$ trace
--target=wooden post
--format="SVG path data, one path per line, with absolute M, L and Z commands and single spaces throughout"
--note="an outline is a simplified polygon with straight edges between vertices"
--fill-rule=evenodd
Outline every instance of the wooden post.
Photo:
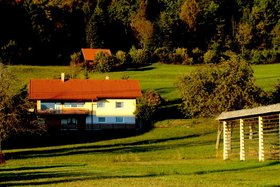
M 228 148 L 229 154 L 231 152 L 232 148 L 232 141 L 231 143 L 232 132 L 233 128 L 232 130 L 232 124 L 228 124 L 227 126 L 228 130 L 228 137 L 227 142 L 228 140 Z
M 249 139 L 252 140 L 253 138 L 253 128 L 251 123 L 249 126 Z
M 37 100 L 37 111 L 40 111 L 41 109 L 41 100 Z
M 258 117 L 259 134 L 259 161 L 264 161 L 264 147 L 263 132 L 263 120 L 261 116 Z
M 223 147 L 223 160 L 227 160 L 229 157 L 229 150 L 228 146 L 230 145 L 228 145 L 229 141 L 228 143 L 229 130 L 227 124 L 227 122 L 225 121 L 223 121 L 223 142 L 224 140 Z
M 243 161 L 245 160 L 245 149 L 244 134 L 244 123 L 243 119 L 240 119 L 240 160 Z

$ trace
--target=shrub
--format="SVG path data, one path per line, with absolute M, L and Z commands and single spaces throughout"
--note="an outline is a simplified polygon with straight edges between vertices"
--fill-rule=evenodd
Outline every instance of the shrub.
M 154 52 L 156 56 L 161 63 L 171 63 L 170 56 L 172 55 L 172 51 L 166 47 L 160 47 L 162 48 L 157 48 Z
M 177 85 L 183 101 L 181 108 L 186 117 L 209 117 L 214 116 L 224 111 L 236 110 L 257 105 L 262 102 L 261 95 L 263 91 L 255 85 L 252 69 L 248 63 L 236 55 L 232 54 L 227 54 L 229 60 L 224 60 L 218 65 L 210 65 L 200 68 L 193 72 L 179 78 Z
M 189 57 L 188 52 L 186 48 L 177 48 L 174 50 L 170 50 L 169 48 L 165 47 L 160 47 L 162 48 L 157 48 L 154 52 L 156 56 L 161 63 L 172 64 L 170 63 L 183 64 L 192 64 L 193 60 L 193 59 Z
M 70 65 L 73 66 L 78 65 L 81 61 L 81 52 L 74 52 L 74 53 L 70 55 Z
M 277 62 L 277 57 L 279 57 L 280 53 L 279 51 L 273 50 L 251 50 L 250 59 L 250 63 L 255 64 L 269 64 Z
M 126 52 L 119 50 L 118 52 L 117 50 L 116 57 L 116 58 L 118 62 L 116 66 L 118 66 L 115 68 L 120 69 L 124 69 L 128 67 L 129 67 L 129 57 Z
M 186 48 L 176 48 L 175 50 L 174 57 L 175 57 L 174 61 L 181 64 L 188 65 L 192 64 L 193 61 L 192 58 L 189 57 L 188 52 Z
M 109 72 L 113 70 L 114 68 L 115 63 L 116 65 L 116 60 L 113 56 L 105 55 L 107 54 L 100 52 L 102 53 L 98 53 L 95 60 L 96 60 L 96 64 L 97 62 L 95 69 L 98 72 Z
M 198 64 L 202 63 L 203 61 L 203 55 L 204 55 L 203 51 L 198 48 L 194 48 L 192 51 L 192 55 L 191 55 L 193 58 L 193 63 Z
M 130 50 L 129 53 L 132 62 L 131 63 L 133 67 L 139 67 L 144 66 L 149 64 L 149 60 L 150 56 L 147 50 L 141 49 L 137 49 L 133 46 Z
M 81 52 L 77 52 L 73 53 L 70 57 L 71 61 L 70 62 L 70 72 L 68 76 L 68 78 L 77 78 L 79 73 L 81 72 L 83 64 L 79 62 L 81 62 Z
M 146 124 L 150 124 L 150 122 L 154 120 L 155 114 L 156 113 L 163 102 L 163 100 L 159 93 L 153 90 L 147 90 L 139 100 L 138 98 L 138 103 L 136 113 L 135 111 L 136 118 L 141 120 L 142 121 Z
M 211 63 L 216 63 L 216 58 L 215 60 L 216 55 L 217 55 L 215 50 L 209 50 L 204 54 L 203 59 L 204 63 L 208 64 Z

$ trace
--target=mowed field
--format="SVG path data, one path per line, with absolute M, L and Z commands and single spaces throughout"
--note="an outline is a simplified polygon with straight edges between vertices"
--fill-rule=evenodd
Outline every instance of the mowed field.
M 257 158 L 252 158 L 243 162 L 239 161 L 237 156 L 227 161 L 222 161 L 222 147 L 216 151 L 215 147 L 217 122 L 213 119 L 175 119 L 156 122 L 154 128 L 147 132 L 140 132 L 130 133 L 129 136 L 110 138 L 89 138 L 79 137 L 76 142 L 72 139 L 70 144 L 50 145 L 33 148 L 9 149 L 4 150 L 7 160 L 6 164 L 0 166 L 0 186 L 110 186 L 114 187 L 125 186 L 145 187 L 154 186 L 233 186 L 280 186 L 280 163 L 270 160 L 258 163 Z M 102 74 L 89 74 L 90 78 L 104 79 L 107 74 L 112 79 L 120 78 L 125 75 L 132 79 L 138 79 L 143 89 L 154 89 L 159 91 L 165 99 L 174 100 L 179 97 L 174 86 L 177 77 L 184 73 L 188 73 L 197 67 L 154 64 L 143 69 Z M 67 67 L 9 66 L 19 80 L 18 87 L 28 83 L 29 78 L 58 78 L 61 72 L 71 72 Z M 254 66 L 256 80 L 257 84 L 266 90 L 270 90 L 280 77 L 280 64 Z M 98 136 L 98 132 L 93 132 L 91 136 Z M 82 77 L 82 73 L 78 76 Z
M 278 162 L 271 161 L 259 162 L 255 158 L 242 162 L 236 158 L 228 161 L 223 161 L 221 157 L 222 153 L 221 149 L 217 151 L 214 149 L 216 135 L 215 128 L 217 122 L 212 119 L 197 119 L 195 120 L 167 120 L 156 123 L 154 128 L 148 132 L 128 137 L 88 142 L 68 145 L 54 146 L 35 148 L 6 150 L 5 153 L 8 159 L 5 165 L 0 166 L 0 186 L 69 186 L 73 187 L 83 186 L 142 187 L 165 186 L 227 186 L 280 186 L 280 166 Z

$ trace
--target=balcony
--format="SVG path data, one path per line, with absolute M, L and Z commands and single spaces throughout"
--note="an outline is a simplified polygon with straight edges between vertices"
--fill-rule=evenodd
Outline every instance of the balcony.
M 56 109 L 52 109 L 38 110 L 37 113 L 40 114 L 45 115 L 43 114 L 48 115 L 73 115 L 71 114 L 80 115 L 87 115 L 89 114 L 89 110 L 88 109 L 80 108 L 69 108 L 65 109 L 65 108 L 60 110 Z

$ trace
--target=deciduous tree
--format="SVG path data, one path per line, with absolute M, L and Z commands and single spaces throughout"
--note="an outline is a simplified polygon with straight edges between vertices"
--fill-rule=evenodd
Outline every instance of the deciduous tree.
M 18 122 L 17 116 L 11 111 L 12 105 L 12 99 L 14 91 L 11 86 L 15 83 L 15 78 L 8 70 L 5 66 L 1 65 L 0 66 L 0 158 L 2 157 L 3 159 L 2 153 L 2 143 L 3 139 L 5 139 L 11 131 L 14 124 Z M 0 162 L 1 164 L 1 159 Z
M 138 99 L 137 109 L 135 112 L 136 117 L 143 122 L 146 126 L 147 127 L 153 119 L 155 114 L 158 109 L 163 102 L 163 100 L 159 93 L 154 90 L 147 90 L 140 99 Z
M 252 68 L 248 63 L 238 56 L 233 54 L 228 54 L 227 59 L 222 60 L 219 65 L 212 65 L 206 66 L 179 78 L 177 85 L 182 98 L 182 111 L 186 117 L 205 117 L 214 116 L 224 111 L 236 110 L 257 105 L 262 101 L 261 98 L 262 90 L 255 85 Z
M 184 21 L 188 26 L 189 29 L 192 30 L 196 30 L 196 26 L 197 20 L 196 22 L 199 12 L 200 12 L 200 8 L 199 5 L 196 0 L 187 0 L 182 4 L 180 14 L 180 19 Z
M 241 47 L 241 53 L 243 57 L 244 53 L 244 52 L 246 45 L 250 44 L 251 41 L 253 37 L 252 30 L 252 26 L 250 24 L 246 23 L 239 23 L 238 28 L 237 26 L 236 38 Z
M 131 22 L 131 27 L 140 43 L 142 48 L 145 49 L 147 49 L 152 40 L 153 32 L 153 26 L 152 22 L 147 19 L 146 16 L 146 0 L 141 0 L 140 2 L 140 6 L 138 12 L 133 18 Z
M 32 108 L 32 104 L 28 100 L 28 96 L 26 87 L 18 91 L 14 90 L 14 85 L 17 83 L 14 75 L 4 66 L 0 64 L 0 163 L 5 161 L 3 160 L 2 147 L 2 141 L 6 139 L 10 135 L 13 133 L 20 133 L 25 132 L 32 133 L 43 132 L 45 128 L 37 124 L 35 119 L 30 118 L 28 109 Z
M 87 45 L 92 48 L 100 48 L 104 47 L 105 43 L 105 38 L 102 36 L 104 36 L 107 22 L 106 21 L 106 17 L 103 9 L 97 4 L 93 13 L 87 24 L 86 29 L 86 37 Z

